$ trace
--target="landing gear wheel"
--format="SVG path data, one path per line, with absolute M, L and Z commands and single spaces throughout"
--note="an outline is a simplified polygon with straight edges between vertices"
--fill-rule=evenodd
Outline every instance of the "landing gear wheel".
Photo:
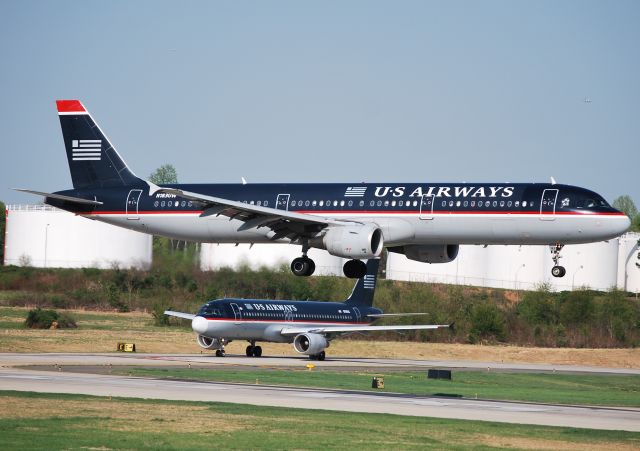
M 366 264 L 359 260 L 350 260 L 345 263 L 343 267 L 343 272 L 346 277 L 350 278 L 354 278 L 356 279 L 364 277 L 366 273 Z
M 312 259 L 305 256 L 294 259 L 291 264 L 291 270 L 295 276 L 308 276 L 312 275 L 315 270 L 315 264 Z
M 224 357 L 225 355 L 225 351 L 220 349 L 216 350 L 216 354 L 215 352 L 216 357 Z
M 563 266 L 559 266 L 557 265 L 552 268 L 551 273 L 554 277 L 560 278 L 565 276 L 566 272 L 566 270 Z
M 323 351 L 316 355 L 318 361 L 324 361 L 325 359 L 325 351 Z
M 248 357 L 252 357 L 254 354 L 254 346 L 250 345 L 249 344 L 246 348 L 246 356 Z
M 261 346 L 255 346 L 253 349 L 253 356 L 256 357 L 261 357 L 262 355 L 262 350 Z
M 564 245 L 560 244 L 556 244 L 549 247 L 552 254 L 552 258 L 554 265 L 550 273 L 555 277 L 559 278 L 564 277 L 566 273 L 566 269 L 562 266 L 559 265 L 559 261 L 561 257 L 560 253 Z

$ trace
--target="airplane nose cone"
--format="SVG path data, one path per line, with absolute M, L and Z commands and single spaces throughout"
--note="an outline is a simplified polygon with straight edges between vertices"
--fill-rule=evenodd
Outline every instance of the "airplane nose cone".
M 620 218 L 616 223 L 619 227 L 618 231 L 618 235 L 622 235 L 628 231 L 631 225 L 631 221 L 629 217 L 625 215 L 620 217 Z
M 196 316 L 192 321 L 192 327 L 193 331 L 199 334 L 204 334 L 207 330 L 208 326 L 208 322 L 205 318 L 200 316 Z

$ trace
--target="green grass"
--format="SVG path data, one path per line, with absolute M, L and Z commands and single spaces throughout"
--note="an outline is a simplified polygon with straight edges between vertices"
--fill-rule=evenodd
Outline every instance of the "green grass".
M 505 449 L 536 448 L 552 449 L 570 445 L 574 448 L 587 447 L 603 449 L 625 446 L 629 448 L 640 446 L 640 433 L 508 424 L 473 421 L 283 408 L 219 403 L 206 403 L 96 397 L 79 395 L 59 395 L 0 391 L 0 404 L 7 406 L 0 415 L 0 434 L 3 450 L 58 449 L 154 449 L 158 450 L 181 449 L 385 449 Z
M 342 372 L 294 370 L 279 370 L 257 369 L 248 371 L 236 370 L 214 370 L 195 367 L 191 369 L 174 369 L 135 368 L 124 372 L 136 376 L 248 383 L 283 385 L 350 390 L 378 390 L 370 388 L 373 375 L 384 375 L 385 391 L 421 395 L 443 395 L 490 399 L 527 401 L 545 403 L 640 407 L 640 376 L 612 375 L 582 375 L 527 373 L 495 373 L 464 371 L 453 371 L 453 381 L 427 379 L 426 372 L 391 372 L 386 374 L 361 372 Z

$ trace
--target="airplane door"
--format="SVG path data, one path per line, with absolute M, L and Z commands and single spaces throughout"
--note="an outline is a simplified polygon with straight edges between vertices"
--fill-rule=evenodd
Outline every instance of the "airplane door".
M 242 315 L 242 311 L 241 311 L 239 306 L 235 303 L 231 303 L 230 305 L 233 311 L 235 319 L 235 324 L 239 324 L 241 323 Z
M 127 197 L 126 206 L 126 215 L 127 219 L 132 220 L 139 220 L 139 212 L 138 208 L 139 204 L 139 200 L 143 190 L 135 189 L 130 191 Z
M 355 315 L 356 322 L 359 323 L 361 320 L 361 314 L 358 308 L 356 307 L 352 307 L 352 309 Z
M 540 205 L 540 220 L 555 220 L 555 214 L 556 202 L 558 194 L 558 189 L 545 189 L 543 192 Z
M 290 194 L 278 194 L 276 202 L 276 209 L 284 210 L 288 210 Z
M 435 202 L 434 195 L 422 195 L 420 205 L 420 213 L 419 218 L 422 220 L 432 220 L 433 216 L 434 202 Z

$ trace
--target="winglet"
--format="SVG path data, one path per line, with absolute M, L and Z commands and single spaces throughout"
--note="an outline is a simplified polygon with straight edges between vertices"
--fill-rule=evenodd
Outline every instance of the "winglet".
M 87 111 L 79 100 L 56 100 L 57 109 L 59 114 L 88 114 Z

